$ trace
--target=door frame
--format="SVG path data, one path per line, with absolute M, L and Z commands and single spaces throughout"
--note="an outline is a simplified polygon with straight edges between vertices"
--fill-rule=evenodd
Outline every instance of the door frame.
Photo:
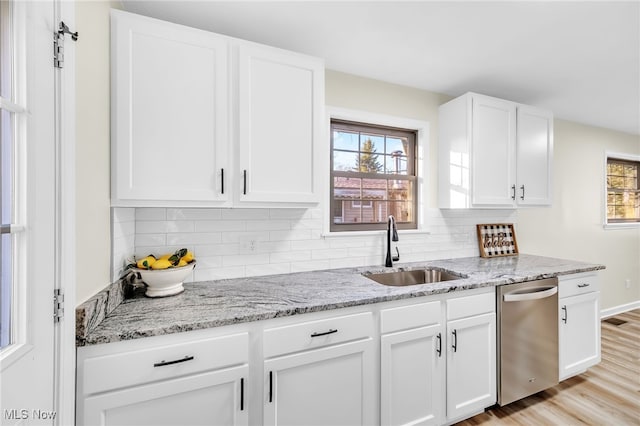
M 54 408 L 57 412 L 55 423 L 59 425 L 75 424 L 75 386 L 76 352 L 75 302 L 76 298 L 76 272 L 75 268 L 76 250 L 75 212 L 76 208 L 75 194 L 76 190 L 76 158 L 75 154 L 76 138 L 75 42 L 66 34 L 64 50 L 64 68 L 56 71 L 56 137 L 58 153 L 56 168 L 58 183 L 56 198 L 57 207 L 56 234 L 56 266 L 58 270 L 55 286 L 64 292 L 64 299 L 63 303 L 64 315 L 59 327 L 55 327 L 54 346 Z M 55 22 L 64 21 L 72 30 L 76 32 L 75 1 L 53 0 L 55 11 Z

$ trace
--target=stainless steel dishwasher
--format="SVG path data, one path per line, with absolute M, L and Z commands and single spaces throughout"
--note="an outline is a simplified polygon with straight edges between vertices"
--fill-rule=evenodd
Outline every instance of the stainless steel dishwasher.
M 497 318 L 499 329 L 497 338 L 498 352 L 498 405 L 505 405 L 558 384 L 558 278 L 552 278 L 500 286 L 497 290 Z

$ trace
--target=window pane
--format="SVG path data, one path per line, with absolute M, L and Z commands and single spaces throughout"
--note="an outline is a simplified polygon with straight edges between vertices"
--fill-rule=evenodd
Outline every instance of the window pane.
M 342 131 L 333 131 L 333 148 L 342 150 L 359 151 L 359 135 L 358 133 Z
M 640 221 L 640 196 L 638 193 L 638 171 L 640 163 L 609 159 L 607 163 L 607 185 L 609 190 L 607 192 L 607 218 L 616 221 Z
M 7 99 L 12 100 L 12 65 L 11 12 L 12 3 L 8 1 L 0 1 L 0 86 L 0 97 Z
M 12 215 L 13 205 L 13 176 L 14 172 L 12 146 L 13 148 L 13 137 L 12 124 L 13 114 L 3 109 L 0 113 L 0 182 L 0 220 L 2 224 L 11 224 L 13 219 Z M 13 273 L 12 265 L 13 261 L 12 246 L 13 236 L 9 234 L 2 234 L 0 242 L 0 348 L 4 348 L 12 343 L 11 329 Z M 11 8 L 13 3 L 6 1 L 0 1 L 0 97 L 12 100 L 13 56 L 12 47 Z
M 360 151 L 367 152 L 373 152 L 384 153 L 384 135 L 374 134 L 361 133 L 360 138 Z
M 389 180 L 388 183 L 389 187 L 388 188 L 389 200 L 413 200 L 413 182 L 406 180 Z
M 353 171 L 357 170 L 359 154 L 356 152 L 334 151 L 333 156 L 333 170 L 338 171 Z
M 408 169 L 408 161 L 406 156 L 400 154 L 400 151 L 397 151 L 397 154 L 394 154 L 385 156 L 386 174 L 396 174 L 407 175 L 411 173 Z
M 12 234 L 2 234 L 0 248 L 1 265 L 0 282 L 0 349 L 11 343 L 11 313 L 12 291 L 12 277 L 13 273 L 12 268 Z
M 408 142 L 406 138 L 401 138 L 387 137 L 386 139 L 385 154 L 391 154 L 397 152 L 401 155 L 407 155 L 408 146 Z
M 334 185 L 334 198 L 342 200 L 359 200 L 361 197 L 361 179 L 357 178 L 339 177 L 333 177 Z
M 409 130 L 405 131 L 396 128 L 388 129 L 378 126 L 332 120 L 332 204 L 333 218 L 331 230 L 336 231 L 386 229 L 386 221 L 390 214 L 399 215 L 396 219 L 403 224 L 404 229 L 416 228 L 416 203 L 414 178 L 416 172 L 415 143 L 415 132 Z M 402 176 L 410 179 L 394 179 Z
M 413 205 L 409 200 L 404 202 L 389 202 L 389 214 L 393 215 L 398 223 L 407 222 L 414 222 Z
M 384 164 L 380 154 L 377 153 L 376 142 L 370 138 L 366 138 L 361 144 L 361 151 L 357 167 L 357 171 L 364 173 L 384 173 Z
M 387 199 L 387 179 L 362 179 L 362 198 L 370 200 L 383 200 Z

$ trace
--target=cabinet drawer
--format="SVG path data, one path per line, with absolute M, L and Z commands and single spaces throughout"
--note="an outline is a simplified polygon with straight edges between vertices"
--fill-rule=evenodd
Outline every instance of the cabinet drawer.
M 440 324 L 441 312 L 441 301 L 430 302 L 381 310 L 381 334 L 425 326 Z
M 373 316 L 371 311 L 357 314 L 300 323 L 264 330 L 264 357 L 267 358 L 285 354 L 369 337 L 373 335 Z
M 589 273 L 587 274 L 577 274 L 558 277 L 559 283 L 559 298 L 587 293 L 595 291 L 599 291 L 599 282 L 597 274 L 593 273 Z
M 182 376 L 225 367 L 244 364 L 248 362 L 248 333 L 241 333 L 227 336 L 205 339 L 184 343 L 149 347 L 107 355 L 88 358 L 83 361 L 83 395 L 89 395 L 114 389 Z
M 469 296 L 454 298 L 447 300 L 447 320 L 453 320 L 481 314 L 495 312 L 495 291 Z

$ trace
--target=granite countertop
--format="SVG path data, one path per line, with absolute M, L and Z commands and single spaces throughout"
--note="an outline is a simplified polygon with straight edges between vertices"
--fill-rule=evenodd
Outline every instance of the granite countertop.
M 548 278 L 556 276 L 604 269 L 603 265 L 585 263 L 576 261 L 521 254 L 513 257 L 487 258 L 474 257 L 399 264 L 392 268 L 378 267 L 351 268 L 213 281 L 184 284 L 185 291 L 178 295 L 165 298 L 149 298 L 139 295 L 127 299 L 120 297 L 113 303 L 113 297 L 99 294 L 79 307 L 75 314 L 78 320 L 77 345 L 82 346 L 195 330 L 299 314 L 477 288 Z M 461 279 L 431 284 L 396 287 L 381 285 L 363 276 L 364 273 L 419 269 L 426 267 L 446 270 L 465 277 Z

